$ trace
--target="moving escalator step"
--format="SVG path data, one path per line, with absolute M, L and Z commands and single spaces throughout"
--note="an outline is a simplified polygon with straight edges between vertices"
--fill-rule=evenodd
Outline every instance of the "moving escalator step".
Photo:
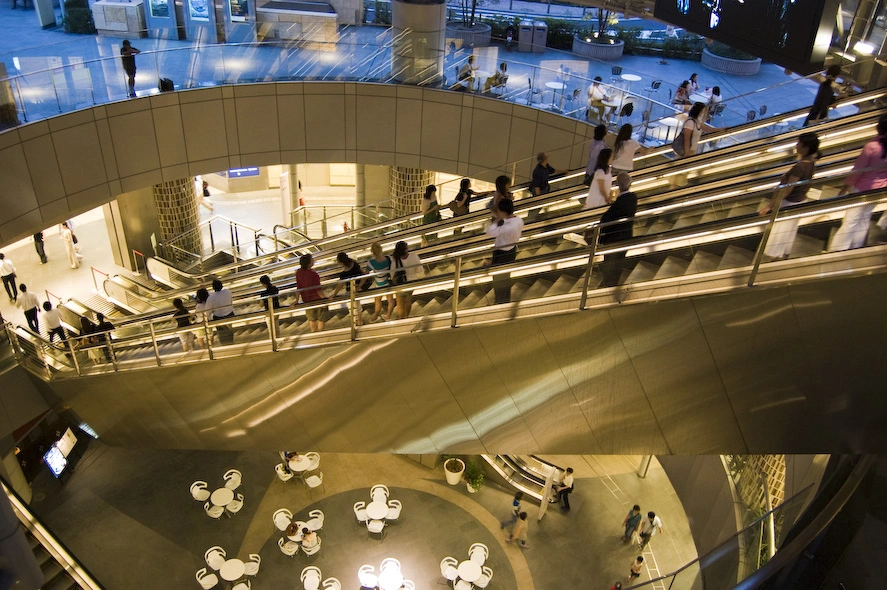
M 657 266 L 648 262 L 640 260 L 631 271 L 624 284 L 638 283 L 652 280 L 659 269 Z
M 662 279 L 680 276 L 686 274 L 687 270 L 690 265 L 690 261 L 685 260 L 669 255 L 656 273 L 653 279 Z
M 754 253 L 750 251 L 731 245 L 726 248 L 722 258 L 718 266 L 718 270 L 741 267 L 746 266 L 751 264 L 754 258 Z

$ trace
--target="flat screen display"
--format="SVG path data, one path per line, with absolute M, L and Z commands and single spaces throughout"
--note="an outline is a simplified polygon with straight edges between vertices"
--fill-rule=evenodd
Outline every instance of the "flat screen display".
M 151 12 L 151 16 L 157 18 L 169 18 L 169 7 L 168 0 L 150 0 L 149 4 Z
M 660 19 L 801 73 L 809 73 L 821 69 L 835 25 L 837 10 L 837 0 L 656 0 L 653 14 Z
M 55 477 L 59 477 L 66 467 L 67 461 L 64 455 L 57 447 L 53 446 L 44 455 L 44 460 L 46 464 Z
M 246 22 L 248 19 L 248 0 L 228 0 L 230 22 Z

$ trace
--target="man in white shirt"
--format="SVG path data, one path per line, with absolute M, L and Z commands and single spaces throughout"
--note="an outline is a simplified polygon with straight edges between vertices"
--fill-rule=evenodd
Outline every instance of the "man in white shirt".
M 11 260 L 5 258 L 4 254 L 0 252 L 0 276 L 2 280 L 10 301 L 13 302 L 17 300 L 17 292 L 15 280 L 16 276 L 16 270 Z
M 17 301 L 16 306 L 23 309 L 29 328 L 35 333 L 39 335 L 39 327 L 37 318 L 39 301 L 36 296 L 28 292 L 25 284 L 19 284 L 20 296 Z
M 556 493 L 559 501 L 562 502 L 562 508 L 565 512 L 570 510 L 569 495 L 573 491 L 574 477 L 572 468 L 568 467 L 566 471 L 562 482 L 554 487 Z
M 217 279 L 212 282 L 213 292 L 209 296 L 206 303 L 207 309 L 211 310 L 212 316 L 214 320 L 229 318 L 234 316 L 233 297 L 230 291 L 224 288 L 222 282 Z M 229 325 L 221 325 L 216 327 L 221 344 L 233 344 L 233 331 Z
M 520 238 L 524 224 L 522 219 L 514 215 L 514 206 L 512 201 L 508 199 L 500 199 L 491 223 L 486 230 L 487 234 L 495 238 L 491 266 L 507 264 L 516 260 L 517 244 Z M 507 278 L 494 281 L 495 304 L 510 303 L 510 285 Z
M 588 111 L 590 116 L 592 108 L 598 112 L 598 119 L 599 123 L 608 124 L 608 113 L 612 111 L 614 107 L 608 107 L 604 102 L 610 99 L 605 91 L 601 86 L 602 78 L 598 76 L 594 78 L 592 85 L 588 89 Z
M 66 338 L 65 332 L 61 324 L 61 320 L 60 315 L 57 309 L 53 309 L 50 301 L 43 302 L 43 318 L 46 325 L 49 337 L 50 343 L 54 342 L 54 337 L 58 336 L 63 345 Z
M 644 549 L 649 542 L 652 536 L 662 531 L 662 521 L 653 511 L 647 512 L 647 518 L 642 519 L 640 526 L 640 541 L 639 545 L 640 549 Z

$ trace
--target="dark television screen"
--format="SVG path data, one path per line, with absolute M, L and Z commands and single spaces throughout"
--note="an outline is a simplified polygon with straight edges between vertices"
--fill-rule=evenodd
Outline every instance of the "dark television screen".
M 655 17 L 678 26 L 801 73 L 809 73 L 821 69 L 834 27 L 837 11 L 837 0 L 657 0 L 654 9 Z

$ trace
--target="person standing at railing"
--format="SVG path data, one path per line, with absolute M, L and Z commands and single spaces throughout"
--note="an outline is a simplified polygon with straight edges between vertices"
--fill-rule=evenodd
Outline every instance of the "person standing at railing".
M 631 239 L 633 235 L 634 216 L 637 210 L 637 195 L 629 190 L 631 185 L 632 179 L 628 173 L 622 171 L 617 177 L 617 183 L 620 193 L 609 209 L 605 212 L 600 221 L 601 225 L 599 240 L 599 244 L 604 245 Z M 612 287 L 618 285 L 626 254 L 625 250 L 617 252 L 605 254 L 601 269 L 603 279 L 601 285 L 603 287 Z M 586 233 L 586 242 L 592 238 Z M 612 223 L 622 219 L 627 220 L 617 223 Z
M 175 309 L 173 317 L 177 323 L 177 328 L 181 329 L 190 327 L 192 323 L 190 313 L 185 307 L 181 298 L 174 298 L 172 303 Z M 189 331 L 179 332 L 179 339 L 184 353 L 193 350 L 195 337 L 193 332 Z
M 879 118 L 876 129 L 878 135 L 866 143 L 853 165 L 853 170 L 846 178 L 839 195 L 887 188 L 887 115 L 883 115 Z M 848 210 L 845 214 L 841 226 L 833 237 L 829 248 L 830 252 L 865 247 L 870 226 L 871 216 L 876 203 L 872 202 Z
M 38 320 L 39 302 L 36 296 L 28 292 L 25 284 L 20 284 L 19 289 L 20 293 L 15 305 L 23 310 L 28 326 L 35 334 L 40 334 Z
M 15 283 L 16 277 L 16 270 L 14 265 L 11 260 L 5 257 L 5 254 L 0 253 L 0 274 L 10 302 L 16 302 L 18 295 L 17 288 Z
M 314 262 L 311 254 L 305 254 L 300 257 L 300 267 L 296 273 L 296 284 L 297 288 L 295 305 L 299 303 L 299 299 L 308 304 L 324 300 L 325 297 L 319 274 L 312 269 Z M 323 331 L 328 315 L 328 306 L 321 306 L 305 310 L 311 332 Z
M 122 65 L 127 77 L 128 91 L 130 97 L 136 97 L 135 88 L 136 64 L 135 59 L 135 55 L 140 53 L 140 50 L 132 46 L 130 40 L 123 40 L 120 52 Z
M 396 287 L 420 279 L 425 274 L 420 257 L 416 254 L 410 252 L 406 241 L 397 241 L 392 256 L 393 261 L 392 270 L 392 282 Z M 413 300 L 413 294 L 411 290 L 399 290 L 396 294 L 398 315 L 400 319 L 405 319 L 410 316 Z
M 375 275 L 371 278 L 367 280 L 371 281 L 370 289 L 387 289 L 390 285 L 390 271 L 392 264 L 391 258 L 385 255 L 380 243 L 374 242 L 371 246 L 372 257 L 366 262 L 365 273 Z M 379 320 L 382 312 L 382 296 L 378 296 L 374 298 L 374 310 L 370 318 L 371 323 Z M 389 322 L 395 307 L 394 295 L 389 293 L 387 296 L 387 310 L 384 320 Z
M 759 211 L 759 215 L 764 216 L 771 212 L 774 204 L 781 201 L 780 210 L 805 202 L 810 186 L 809 182 L 813 177 L 815 165 L 818 156 L 819 142 L 816 133 L 805 133 L 799 136 L 796 146 L 798 161 L 792 168 L 781 177 L 779 186 L 768 204 Z M 771 230 L 764 254 L 770 260 L 789 257 L 798 230 L 799 218 L 775 221 Z
M 498 209 L 486 231 L 487 235 L 495 237 L 491 266 L 507 264 L 515 261 L 517 252 L 517 244 L 520 238 L 524 225 L 523 220 L 515 215 L 513 201 L 503 200 L 499 202 Z M 495 304 L 509 303 L 511 287 L 506 274 L 503 278 L 494 280 Z
M 598 124 L 594 130 L 594 138 L 589 147 L 589 156 L 584 179 L 584 185 L 589 186 L 593 177 L 599 153 L 603 149 L 607 148 L 608 146 L 605 140 L 608 131 L 607 126 L 603 124 Z
M 224 288 L 222 282 L 217 279 L 212 282 L 213 293 L 209 295 L 207 302 L 208 309 L 212 310 L 212 316 L 215 321 L 223 320 L 234 317 L 233 297 L 230 290 Z M 233 330 L 230 325 L 219 325 L 216 327 L 219 337 L 220 344 L 233 344 L 234 340 Z

